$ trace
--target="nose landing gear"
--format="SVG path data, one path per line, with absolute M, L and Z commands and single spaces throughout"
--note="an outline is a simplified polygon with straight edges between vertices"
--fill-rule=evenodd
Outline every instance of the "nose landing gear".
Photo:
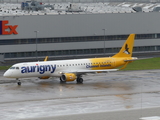
M 20 86 L 21 86 L 21 81 L 17 78 L 16 77 L 17 85 Z

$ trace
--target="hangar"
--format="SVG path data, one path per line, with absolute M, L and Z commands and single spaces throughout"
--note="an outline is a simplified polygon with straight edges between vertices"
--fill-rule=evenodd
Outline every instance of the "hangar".
M 8 0 L 9 3 L 5 2 L 1 0 L 1 4 L 0 16 L 1 20 L 0 25 L 0 35 L 1 33 L 0 42 L 0 54 L 4 56 L 4 61 L 26 60 L 41 59 L 48 55 L 52 59 L 62 59 L 84 57 L 92 57 L 105 56 L 112 55 L 118 51 L 129 34 L 134 33 L 136 34 L 136 37 L 134 50 L 134 54 L 139 53 L 151 53 L 158 54 L 160 50 L 160 25 L 159 23 L 160 15 L 159 11 L 153 12 L 154 8 L 159 5 L 158 0 L 156 4 L 155 1 L 145 1 L 145 3 L 139 3 L 138 6 L 141 4 L 143 11 L 139 12 L 135 12 L 132 8 L 138 5 L 133 2 L 127 3 L 122 1 L 116 2 L 111 2 L 109 1 L 96 3 L 79 3 L 84 10 L 84 12 L 70 12 L 45 9 L 45 11 L 22 11 L 20 8 L 20 3 L 18 2 L 23 2 L 23 0 Z M 64 3 L 55 3 L 53 2 L 54 8 L 65 8 L 69 3 L 62 2 Z M 52 0 L 48 1 L 51 2 Z

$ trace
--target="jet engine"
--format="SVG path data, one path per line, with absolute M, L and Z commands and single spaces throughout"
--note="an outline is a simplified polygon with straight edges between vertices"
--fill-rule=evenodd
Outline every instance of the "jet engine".
M 60 78 L 61 81 L 64 82 L 74 81 L 77 77 L 74 73 L 67 73 L 63 74 Z

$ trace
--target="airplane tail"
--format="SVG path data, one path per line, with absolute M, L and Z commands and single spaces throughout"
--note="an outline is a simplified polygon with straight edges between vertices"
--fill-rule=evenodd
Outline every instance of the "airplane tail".
M 118 53 L 111 57 L 131 57 L 132 55 L 133 48 L 134 42 L 135 34 L 130 34 L 128 38 L 123 45 L 120 51 L 118 52 L 120 53 Z

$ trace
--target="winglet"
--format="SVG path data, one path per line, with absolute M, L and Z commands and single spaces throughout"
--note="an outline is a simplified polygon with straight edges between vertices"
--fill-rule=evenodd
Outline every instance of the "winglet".
M 48 56 L 46 56 L 44 60 L 45 61 L 47 61 L 48 60 Z
M 118 51 L 120 52 L 116 54 L 112 57 L 131 57 L 132 55 L 133 48 L 135 36 L 135 34 L 130 34 L 128 38 L 123 45 L 120 51 Z

